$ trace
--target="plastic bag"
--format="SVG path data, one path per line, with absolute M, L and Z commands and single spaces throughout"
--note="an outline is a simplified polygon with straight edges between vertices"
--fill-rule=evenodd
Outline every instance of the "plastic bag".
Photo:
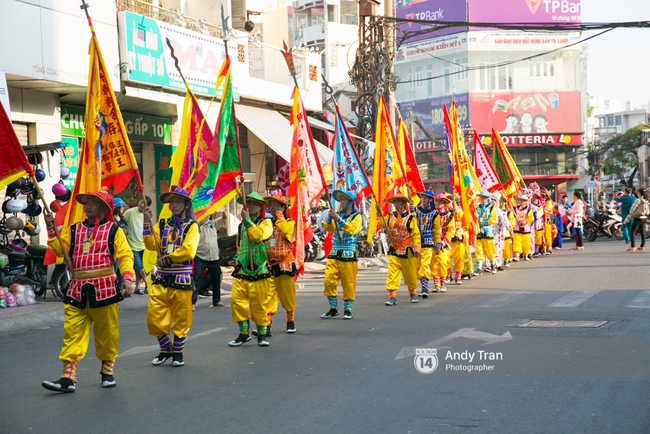
M 6 303 L 7 307 L 13 307 L 17 306 L 16 301 L 16 299 L 13 293 L 12 294 L 11 292 L 6 295 Z
M 20 293 L 16 293 L 15 295 L 16 305 L 19 306 L 26 306 L 27 304 L 26 298 L 25 298 L 24 294 Z

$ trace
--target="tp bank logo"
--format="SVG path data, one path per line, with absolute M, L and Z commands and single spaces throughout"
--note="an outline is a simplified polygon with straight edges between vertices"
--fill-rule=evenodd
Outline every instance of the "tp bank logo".
M 534 15 L 541 4 L 542 2 L 542 0 L 524 0 L 529 9 L 533 15 Z
M 425 348 L 416 348 L 416 354 L 414 360 L 414 365 L 417 371 L 423 374 L 431 374 L 436 370 L 438 366 L 437 349 Z

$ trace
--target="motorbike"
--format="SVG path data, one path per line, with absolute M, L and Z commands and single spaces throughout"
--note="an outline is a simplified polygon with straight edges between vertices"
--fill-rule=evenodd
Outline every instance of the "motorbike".
M 599 236 L 605 236 L 609 238 L 615 237 L 618 241 L 623 239 L 622 228 L 622 220 L 620 215 L 618 215 L 614 209 L 608 209 L 608 213 L 605 215 L 595 216 L 586 220 L 583 227 L 584 235 L 585 239 L 591 242 L 595 240 Z M 602 226 L 600 222 L 602 219 Z
M 65 295 L 65 291 L 69 278 L 68 276 L 62 277 L 65 273 L 65 266 L 61 265 L 58 273 L 54 272 L 53 279 L 49 282 L 47 281 L 48 271 L 47 267 L 43 263 L 47 247 L 35 244 L 30 244 L 23 250 L 5 250 L 8 258 L 8 264 L 0 270 L 0 283 L 4 286 L 9 286 L 14 283 L 31 285 L 36 296 L 44 296 L 48 288 L 52 290 L 57 296 L 63 299 Z

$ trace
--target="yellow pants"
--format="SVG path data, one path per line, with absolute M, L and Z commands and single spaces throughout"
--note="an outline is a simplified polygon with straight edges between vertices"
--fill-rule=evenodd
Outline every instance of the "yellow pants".
M 407 258 L 399 258 L 393 255 L 388 255 L 388 273 L 386 283 L 386 287 L 388 291 L 396 291 L 399 287 L 403 276 L 405 285 L 407 286 L 409 294 L 415 294 L 419 284 L 417 270 L 416 258 L 413 257 L 411 252 L 409 249 Z
M 231 311 L 233 322 L 236 323 L 249 320 L 251 317 L 257 326 L 269 326 L 269 321 L 265 307 L 269 289 L 269 278 L 252 281 L 239 278 L 234 278 L 232 283 L 231 296 Z
M 149 334 L 156 337 L 163 335 L 169 335 L 171 330 L 176 338 L 186 338 L 192 324 L 192 291 L 169 288 L 159 284 L 149 284 L 149 299 L 146 319 Z
M 544 236 L 545 244 L 546 248 L 550 249 L 551 248 L 553 243 L 552 228 L 552 224 L 549 222 L 547 222 L 544 227 Z
M 492 261 L 496 255 L 496 251 L 493 239 L 485 239 L 487 238 L 479 239 L 477 237 L 475 244 L 475 262 L 484 262 L 486 259 Z
M 451 244 L 451 256 L 453 260 L 453 268 L 454 272 L 459 273 L 463 271 L 464 265 L 465 251 L 466 247 L 464 243 L 460 241 L 453 241 L 449 244 Z
M 420 252 L 420 256 L 416 258 L 416 262 L 418 270 L 418 279 L 425 279 L 430 280 L 433 274 L 434 260 L 434 253 L 435 249 L 431 247 L 423 247 Z
M 443 249 L 440 251 L 434 253 L 434 259 L 433 274 L 435 277 L 439 277 L 446 278 L 450 266 L 451 258 L 451 253 L 450 249 Z
M 528 255 L 530 252 L 531 245 L 530 240 L 531 236 L 530 233 L 514 233 L 513 238 L 513 248 L 514 252 L 519 254 Z
M 87 305 L 84 310 L 64 303 L 64 330 L 63 345 L 59 357 L 62 362 L 81 361 L 85 356 L 89 343 L 91 327 L 92 325 L 96 357 L 100 360 L 107 361 L 115 359 L 118 354 L 119 331 L 118 318 L 118 304 L 114 303 L 107 306 L 96 308 L 91 308 Z
M 296 290 L 294 277 L 292 276 L 282 274 L 278 276 L 273 276 L 267 280 L 269 280 L 269 288 L 265 306 L 267 314 L 272 316 L 277 313 L 278 297 L 284 310 L 288 312 L 294 312 L 296 308 Z
M 543 229 L 539 229 L 541 230 L 536 230 L 535 235 L 535 245 L 537 245 L 541 246 L 543 241 Z
M 338 297 L 337 285 L 340 280 L 343 291 L 343 301 L 355 301 L 356 281 L 358 270 L 358 262 L 354 261 L 341 261 L 334 259 L 328 259 L 326 263 L 324 282 L 324 295 L 327 297 Z
M 504 244 L 503 249 L 502 256 L 504 260 L 508 260 L 512 258 L 513 251 L 512 240 L 511 238 L 507 238 L 509 239 L 504 239 Z

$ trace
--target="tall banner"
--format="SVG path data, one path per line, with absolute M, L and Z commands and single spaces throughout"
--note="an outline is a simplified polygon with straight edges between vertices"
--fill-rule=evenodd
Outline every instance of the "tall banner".
M 120 110 L 114 95 L 109 77 L 94 29 L 90 23 L 91 32 L 89 69 L 85 121 L 85 135 L 82 144 L 77 175 L 64 225 L 69 226 L 83 219 L 83 207 L 74 200 L 77 194 L 97 191 L 103 186 L 114 194 L 118 194 L 128 185 L 132 178 L 136 178 L 139 192 L 143 189 L 137 165 L 126 131 Z
M 492 165 L 485 149 L 476 131 L 474 131 L 474 158 L 475 172 L 481 188 L 490 192 L 501 190 L 503 188 L 495 171 Z
M 518 191 L 523 180 L 523 179 L 513 159 L 498 132 L 492 129 L 492 142 L 493 146 L 492 159 L 492 164 L 499 179 L 508 197 L 512 197 L 516 191 Z
M 405 178 L 400 166 L 393 128 L 388 117 L 388 113 L 385 101 L 382 96 L 378 109 L 375 136 L 375 148 L 372 187 L 374 195 L 372 202 L 368 230 L 368 243 L 372 244 L 374 236 L 377 230 L 377 217 L 375 209 L 378 201 L 383 215 L 389 214 L 389 204 L 384 200 L 390 195 L 394 193 L 406 184 Z
M 296 223 L 296 237 L 294 245 L 294 255 L 299 274 L 304 274 L 304 246 L 310 242 L 313 236 L 311 229 L 310 209 L 318 203 L 326 185 L 323 178 L 321 166 L 316 152 L 315 145 L 297 85 L 293 92 L 293 104 L 291 112 L 291 124 L 293 128 L 293 135 L 291 151 L 289 196 L 290 204 L 290 216 Z
M 424 184 L 416 162 L 414 152 L 408 137 L 408 130 L 400 115 L 398 121 L 398 148 L 400 153 L 406 179 L 409 195 L 416 206 L 419 201 L 419 196 L 416 194 L 425 190 Z
M 2 104 L 0 102 L 0 155 L 3 155 L 0 159 L 0 190 L 9 184 L 27 175 L 34 176 L 34 171 L 27 158 L 23 150 L 10 120 Z
M 237 178 L 242 176 L 239 140 L 233 99 L 231 66 L 230 57 L 226 55 L 216 83 L 217 90 L 223 85 L 220 112 L 211 145 L 208 151 L 206 161 L 196 179 L 196 184 L 191 193 L 197 220 L 202 220 L 210 215 L 219 207 L 231 200 L 237 194 Z
M 335 107 L 336 116 L 332 166 L 334 173 L 334 190 L 341 190 L 354 195 L 358 200 L 371 194 L 371 186 L 365 173 L 356 150 L 351 140 L 340 113 L 339 106 Z M 337 202 L 332 197 L 332 203 Z

